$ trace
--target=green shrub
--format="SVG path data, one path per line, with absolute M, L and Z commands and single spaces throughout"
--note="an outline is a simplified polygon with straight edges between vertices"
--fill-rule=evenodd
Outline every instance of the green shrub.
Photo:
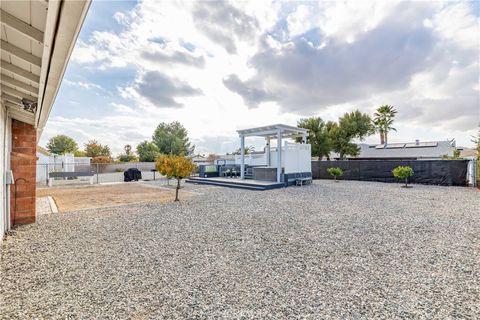
M 138 157 L 132 154 L 126 155 L 128 154 L 120 154 L 118 157 L 118 161 L 121 162 L 138 162 Z
M 412 176 L 414 173 L 413 169 L 409 166 L 398 166 L 392 170 L 393 176 L 399 179 L 404 180 L 405 180 L 405 187 L 407 187 L 408 182 L 408 178 Z
M 327 172 L 334 177 L 334 180 L 337 181 L 337 177 L 344 175 L 343 174 L 343 170 L 341 168 L 337 167 L 329 167 L 328 169 L 327 167 Z

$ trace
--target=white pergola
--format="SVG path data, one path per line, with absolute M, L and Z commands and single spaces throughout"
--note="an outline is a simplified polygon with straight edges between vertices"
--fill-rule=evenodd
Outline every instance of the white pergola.
M 267 166 L 270 166 L 271 161 L 270 148 L 270 139 L 277 139 L 277 151 L 276 155 L 277 159 L 277 182 L 281 183 L 282 161 L 282 138 L 296 138 L 301 137 L 305 144 L 308 133 L 308 129 L 298 128 L 298 127 L 281 124 L 274 124 L 276 125 L 271 125 L 247 129 L 239 130 L 237 131 L 239 135 L 241 142 L 240 152 L 241 156 L 241 179 L 245 179 L 245 137 L 264 137 L 267 142 L 267 148 L 266 152 L 267 156 Z

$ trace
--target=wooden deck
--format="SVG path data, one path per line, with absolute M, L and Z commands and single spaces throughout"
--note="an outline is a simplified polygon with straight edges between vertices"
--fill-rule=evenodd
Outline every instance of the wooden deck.
M 233 178 L 217 177 L 204 178 L 198 177 L 192 177 L 185 181 L 191 183 L 203 184 L 220 186 L 253 190 L 266 190 L 285 187 L 285 183 L 281 183 L 248 179 Z

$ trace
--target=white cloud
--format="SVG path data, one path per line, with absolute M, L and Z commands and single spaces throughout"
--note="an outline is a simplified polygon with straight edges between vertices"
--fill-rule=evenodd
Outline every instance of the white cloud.
M 214 2 L 168 1 L 142 1 L 133 10 L 115 13 L 113 20 L 121 26 L 120 31 L 94 31 L 88 39 L 78 42 L 72 58 L 74 62 L 100 73 L 114 70 L 133 69 L 137 72 L 131 80 L 120 84 L 118 98 L 124 101 L 111 103 L 112 115 L 94 119 L 54 117 L 49 121 L 44 137 L 69 129 L 80 139 L 97 138 L 110 145 L 118 153 L 126 142 L 134 145 L 150 136 L 158 122 L 179 120 L 188 130 L 194 142 L 201 151 L 222 151 L 236 144 L 236 129 L 281 122 L 293 124 L 301 117 L 315 115 L 332 121 L 345 112 L 358 108 L 371 113 L 376 106 L 387 103 L 395 105 L 399 111 L 397 126 L 400 130 L 391 139 L 429 138 L 433 132 L 441 139 L 448 137 L 467 142 L 479 119 L 478 82 L 479 67 L 478 60 L 478 20 L 467 3 L 371 1 L 352 2 L 283 2 L 273 1 Z M 89 90 L 100 90 L 102 85 L 92 73 L 85 81 L 66 82 Z
M 74 87 L 81 87 L 81 88 L 89 90 L 92 89 L 105 90 L 99 85 L 94 83 L 78 81 L 71 81 L 67 79 L 64 79 L 63 81 L 66 85 Z
M 111 104 L 115 111 L 122 114 L 131 114 L 135 111 L 132 108 L 123 104 L 116 103 L 112 102 Z

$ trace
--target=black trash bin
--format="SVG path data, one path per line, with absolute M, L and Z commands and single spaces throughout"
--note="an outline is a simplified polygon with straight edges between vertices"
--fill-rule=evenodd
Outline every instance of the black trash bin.
M 136 168 L 130 168 L 125 171 L 124 172 L 124 181 L 127 182 L 133 181 L 137 181 L 142 179 L 141 171 Z

